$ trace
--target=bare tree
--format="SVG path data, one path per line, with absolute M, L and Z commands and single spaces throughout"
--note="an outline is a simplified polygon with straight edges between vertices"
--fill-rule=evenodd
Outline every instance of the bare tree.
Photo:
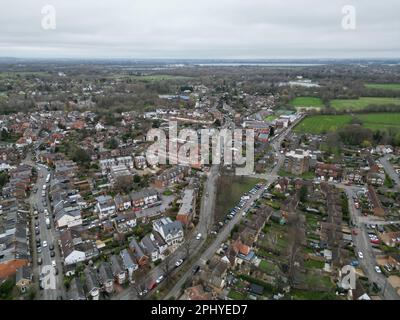
M 191 237 L 187 237 L 189 238 L 185 239 L 184 244 L 183 242 L 182 246 L 185 252 L 185 259 L 188 259 L 190 257 L 191 247 L 193 242 L 193 238 Z
M 168 255 L 164 260 L 162 264 L 162 269 L 167 282 L 171 281 L 170 280 L 171 273 L 172 269 L 172 260 L 171 255 Z

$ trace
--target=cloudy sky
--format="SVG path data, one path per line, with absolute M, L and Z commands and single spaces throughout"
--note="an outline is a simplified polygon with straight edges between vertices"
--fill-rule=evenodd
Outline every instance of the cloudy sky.
M 356 58 L 389 57 L 400 58 L 400 0 L 208 0 L 5 0 L 1 0 L 0 23 L 0 57 L 120 58 L 310 58 Z M 356 24 L 354 30 L 345 30 L 342 26 L 342 7 L 350 4 L 356 8 Z M 55 9 L 56 28 L 45 30 L 42 26 L 42 20 L 49 21 L 41 11 L 45 5 L 52 5 Z

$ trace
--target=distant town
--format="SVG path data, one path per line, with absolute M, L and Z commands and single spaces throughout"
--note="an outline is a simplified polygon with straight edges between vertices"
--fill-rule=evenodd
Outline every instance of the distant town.
M 9 300 L 394 300 L 400 300 L 400 63 L 391 61 L 292 61 L 247 63 L 231 61 L 96 61 L 28 60 L 0 58 L 0 299 Z M 245 176 L 236 174 L 237 164 L 218 163 L 154 164 L 146 155 L 153 142 L 146 138 L 150 129 L 167 129 L 170 121 L 178 122 L 178 130 L 252 130 L 254 136 L 254 170 Z M 176 140 L 178 152 L 187 141 Z M 247 156 L 244 150 L 229 150 Z

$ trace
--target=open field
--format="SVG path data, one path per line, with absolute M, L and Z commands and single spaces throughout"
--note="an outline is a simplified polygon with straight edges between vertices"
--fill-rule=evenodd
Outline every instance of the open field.
M 266 117 L 265 120 L 265 121 L 270 122 L 278 118 L 278 116 L 274 115 L 270 115 Z
M 364 85 L 366 86 L 364 87 L 374 89 L 391 90 L 400 90 L 400 83 L 383 83 L 385 84 L 379 83 L 368 83 Z
M 221 176 L 219 179 L 217 189 L 218 189 L 216 205 L 215 216 L 216 221 L 223 221 L 226 214 L 239 202 L 241 197 L 243 193 L 247 192 L 255 186 L 260 180 L 255 178 L 251 178 L 240 176 Z
M 319 108 L 317 109 L 324 107 L 324 104 L 323 104 L 321 99 L 316 97 L 305 96 L 303 97 L 297 97 L 292 100 L 291 100 L 289 104 L 296 107 L 297 108 Z
M 399 105 L 400 108 L 400 98 L 375 97 L 361 97 L 358 99 L 335 99 L 330 102 L 332 108 L 339 110 L 361 110 L 371 105 Z
M 300 123 L 294 128 L 295 132 L 300 132 L 317 134 L 324 133 L 330 131 L 334 131 L 350 123 L 352 118 L 352 115 L 316 115 L 307 117 Z M 382 129 L 390 127 L 398 127 L 400 130 L 400 113 L 370 113 L 366 114 L 360 114 L 355 116 L 363 121 L 363 126 L 372 130 Z

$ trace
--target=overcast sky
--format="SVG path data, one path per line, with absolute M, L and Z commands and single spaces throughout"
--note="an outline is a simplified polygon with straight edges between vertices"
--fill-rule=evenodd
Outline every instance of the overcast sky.
M 0 21 L 0 57 L 117 58 L 318 58 L 400 58 L 400 0 L 209 0 L 8 0 L 1 0 Z M 343 5 L 353 5 L 356 10 L 356 30 L 346 30 L 342 28 L 342 9 Z M 56 30 L 46 30 L 42 28 L 42 8 L 46 5 L 53 5 L 56 10 Z

